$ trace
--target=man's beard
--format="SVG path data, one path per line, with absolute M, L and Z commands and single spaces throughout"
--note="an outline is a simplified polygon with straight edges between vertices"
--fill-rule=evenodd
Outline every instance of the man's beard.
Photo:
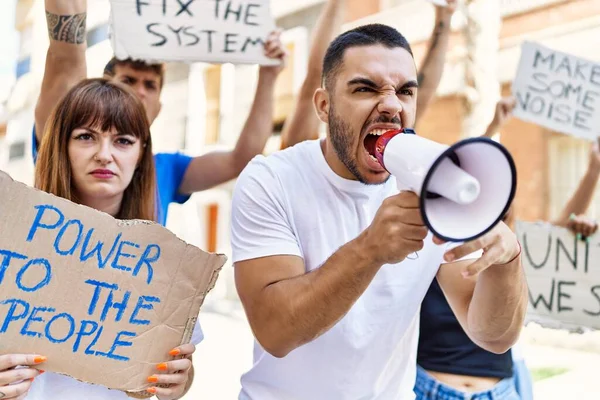
M 351 127 L 338 117 L 335 111 L 333 102 L 330 104 L 329 127 L 329 134 L 334 149 L 338 157 L 354 177 L 360 182 L 367 185 L 378 185 L 386 183 L 390 176 L 381 182 L 368 182 L 364 176 L 362 176 L 357 167 L 357 157 L 352 155 L 352 145 L 351 141 L 352 135 L 352 131 Z M 378 118 L 375 122 L 385 123 L 390 122 L 400 125 L 401 121 L 397 118 L 390 120 L 382 116 Z M 365 125 L 368 126 L 373 122 L 370 121 Z

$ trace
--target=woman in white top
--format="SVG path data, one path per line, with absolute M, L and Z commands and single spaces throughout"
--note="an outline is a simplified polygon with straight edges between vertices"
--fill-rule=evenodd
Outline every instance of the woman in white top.
M 36 187 L 47 192 L 107 213 L 118 219 L 131 219 L 156 220 L 156 200 L 155 173 L 149 126 L 142 102 L 127 87 L 102 79 L 89 79 L 78 84 L 59 102 L 47 122 L 37 161 L 35 180 Z M 0 399 L 73 399 L 100 400 L 127 399 L 127 395 L 123 392 L 81 382 L 69 377 L 51 373 L 42 374 L 46 357 L 42 354 L 0 354 Z M 197 325 L 191 343 L 180 346 L 165 354 L 165 362 L 157 364 L 156 373 L 148 378 L 148 382 L 157 384 L 148 389 L 149 395 L 155 395 L 162 400 L 176 399 L 184 395 L 191 385 L 192 367 L 191 356 L 202 337 L 201 331 Z

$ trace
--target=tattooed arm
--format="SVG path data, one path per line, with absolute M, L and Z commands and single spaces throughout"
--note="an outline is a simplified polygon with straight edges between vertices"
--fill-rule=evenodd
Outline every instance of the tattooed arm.
M 429 40 L 429 46 L 425 57 L 418 74 L 419 88 L 416 117 L 417 121 L 424 113 L 430 101 L 434 97 L 442 76 L 450 34 L 450 26 L 451 18 L 456 8 L 457 0 L 447 0 L 448 6 L 437 6 L 435 11 L 436 15 L 434 29 Z
M 45 0 L 47 26 L 50 41 L 40 95 L 36 107 L 35 113 L 36 137 L 39 145 L 42 139 L 45 123 L 55 105 L 70 89 L 80 81 L 86 78 L 87 72 L 85 55 L 86 45 L 86 0 Z

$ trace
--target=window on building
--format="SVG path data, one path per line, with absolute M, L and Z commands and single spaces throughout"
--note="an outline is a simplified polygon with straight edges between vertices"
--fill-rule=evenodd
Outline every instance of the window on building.
M 24 75 L 30 72 L 31 66 L 31 56 L 29 56 L 24 59 L 18 61 L 16 69 L 16 78 L 18 79 Z
M 550 218 L 556 218 L 575 191 L 588 166 L 590 150 L 590 142 L 585 140 L 577 139 L 569 136 L 557 134 L 550 139 L 548 148 L 550 201 Z M 596 192 L 589 209 L 587 215 L 593 218 L 600 218 L 600 186 L 598 186 Z
M 108 39 L 109 35 L 109 24 L 104 24 L 99 26 L 98 26 L 89 30 L 86 37 L 88 47 L 91 47 L 103 41 Z
M 205 71 L 205 81 L 206 103 L 206 129 L 205 144 L 215 144 L 219 142 L 220 124 L 220 116 L 221 112 L 220 108 L 221 94 L 221 65 L 211 65 Z

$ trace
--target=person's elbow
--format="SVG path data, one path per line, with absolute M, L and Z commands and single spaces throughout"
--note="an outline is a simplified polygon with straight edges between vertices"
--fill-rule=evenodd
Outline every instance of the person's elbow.
M 277 308 L 273 308 L 263 303 L 249 302 L 242 296 L 240 296 L 245 307 L 246 315 L 255 338 L 258 343 L 263 349 L 274 357 L 279 358 L 285 357 L 299 345 L 294 336 L 294 329 L 287 315 L 284 305 L 280 303 Z
M 298 346 L 291 337 L 287 334 L 287 330 L 285 324 L 278 321 L 273 318 L 269 318 L 269 320 L 256 320 L 251 323 L 254 335 L 258 343 L 269 354 L 276 358 L 283 358 L 285 357 Z
M 515 337 L 501 339 L 492 341 L 479 341 L 478 346 L 491 353 L 498 354 L 504 354 L 513 347 L 516 343 L 518 339 L 518 335 L 513 336 Z

